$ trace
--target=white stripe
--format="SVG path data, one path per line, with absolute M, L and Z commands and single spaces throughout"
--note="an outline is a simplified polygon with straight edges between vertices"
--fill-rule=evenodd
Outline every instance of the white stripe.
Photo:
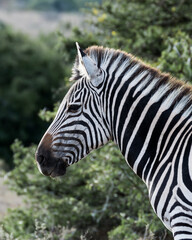
M 163 112 L 170 108 L 170 107 L 175 99 L 175 91 L 174 91 L 164 100 L 156 114 L 156 115 L 153 120 L 151 124 L 148 132 L 146 137 L 142 148 L 139 155 L 138 156 L 134 163 L 133 169 L 135 173 L 136 172 L 137 172 L 138 165 L 140 162 L 146 151 L 150 140 L 153 133 L 154 128 L 155 128 L 157 123 Z M 166 89 L 167 90 L 170 88 L 168 87 L 167 89 L 165 88 L 161 90 L 162 93 L 166 93 Z M 158 95 L 157 99 L 160 98 L 158 93 Z
M 125 131 L 127 127 L 132 116 L 132 114 L 139 101 L 145 96 L 152 90 L 156 83 L 155 79 L 154 81 L 151 82 L 148 86 L 137 99 L 132 105 L 125 120 L 125 122 L 124 126 L 122 130 L 121 137 L 121 141 L 120 148 L 122 151 L 123 144 L 123 140 L 125 135 Z
M 176 145 L 178 141 L 178 140 L 183 133 L 184 130 L 191 120 L 188 120 L 185 124 L 183 128 L 181 129 L 180 130 L 177 134 L 177 135 L 172 143 L 170 148 L 163 159 L 160 161 L 158 166 L 156 170 L 156 174 L 154 174 L 152 179 L 151 182 L 153 182 L 156 176 L 156 175 L 159 171 L 159 170 L 162 166 L 169 158 L 172 153 L 174 148 Z M 151 185 L 149 185 L 149 192 L 151 192 Z M 178 147 L 177 148 L 177 152 L 178 150 L 178 149 L 181 143 L 181 140 Z M 183 138 L 185 136 L 184 134 Z
M 116 84 L 116 81 L 121 74 L 122 74 L 125 69 L 130 63 L 129 61 L 126 61 L 122 63 L 122 64 L 115 74 L 114 79 L 116 79 L 114 80 L 112 79 L 111 81 L 111 79 L 113 72 L 116 70 L 117 66 L 117 65 L 122 56 L 120 56 L 120 58 L 117 58 L 110 67 L 109 71 L 109 75 L 108 84 L 112 83 L 111 84 L 109 93 L 109 97 L 110 98 L 106 99 L 105 103 L 109 106 L 110 103 L 110 99 L 111 93 L 113 89 L 115 84 Z M 108 116 L 110 116 L 110 111 L 109 107 L 107 109 L 108 110 L 107 115 Z M 121 81 L 124 81 L 126 78 L 125 77 L 126 73 Z M 107 89 L 110 87 L 107 85 L 106 89 Z M 106 109 L 106 105 L 105 108 Z
M 191 127 L 187 132 L 182 138 L 179 144 L 171 162 L 167 164 L 170 165 L 170 163 L 172 167 L 169 178 L 166 184 L 166 186 L 164 186 L 164 189 L 159 200 L 158 201 L 157 210 L 157 214 L 160 218 L 162 210 L 164 206 L 164 202 L 166 201 L 166 198 L 170 192 L 170 187 L 172 183 L 173 178 L 175 174 L 175 168 L 174 170 L 175 164 L 175 162 L 177 158 L 178 154 L 179 151 L 182 143 L 186 135 L 190 130 L 191 132 Z M 155 202 L 157 196 L 156 196 L 159 192 L 159 188 L 160 188 L 164 179 L 164 178 L 161 177 L 156 186 L 155 191 L 154 191 L 150 201 L 152 206 L 154 206 L 154 202 Z M 157 168 L 153 179 L 155 178 L 159 171 L 159 166 L 158 169 Z M 164 173 L 166 170 L 163 172 L 162 176 L 166 175 Z M 181 158 L 182 160 L 182 157 Z M 167 167 L 166 168 L 167 170 Z
M 118 131 L 119 123 L 122 110 L 123 107 L 129 93 L 132 88 L 133 87 L 138 83 L 139 83 L 142 78 L 146 75 L 147 75 L 148 71 L 143 71 L 145 72 L 140 73 L 129 85 L 127 90 L 124 95 L 120 103 L 120 104 L 117 115 L 117 119 L 116 123 L 117 123 L 115 127 L 116 127 L 115 134 L 117 137 Z M 124 83 L 123 80 L 122 82 L 118 88 L 117 87 L 116 93 L 114 97 L 114 100 L 112 109 L 114 109 L 115 101 L 117 97 L 117 95 L 119 92 L 119 91 Z M 139 84 L 142 85 L 143 85 L 143 82 L 148 82 L 148 80 L 149 80 L 151 76 L 149 74 L 142 83 Z M 118 137 L 117 139 L 117 144 L 118 142 Z M 115 114 L 113 111 L 113 115 Z
M 191 136 L 191 134 L 189 134 L 189 135 L 185 141 L 185 143 L 183 147 L 181 157 L 179 162 L 178 171 L 178 178 L 177 176 L 178 185 L 186 199 L 192 199 L 192 194 L 191 190 L 187 188 L 183 181 L 183 174 L 186 174 L 182 172 L 183 166 L 183 165 L 187 165 L 189 170 L 191 160 L 190 156 L 192 155 L 192 151 L 190 149 L 190 153 L 187 160 L 186 158 L 185 160 L 184 156 L 187 144 L 188 144 L 189 139 Z M 191 208 L 191 206 L 190 206 L 181 199 L 179 199 L 179 202 L 182 202 L 182 205 L 186 206 L 187 208 Z M 192 129 L 190 127 L 190 129 L 187 133 Z M 189 183 L 190 185 L 192 182 L 192 181 Z M 189 172 L 191 172 L 190 169 Z
M 167 91 L 169 90 L 169 86 L 168 85 L 164 85 L 166 86 L 163 86 L 159 89 L 157 93 L 156 93 L 151 97 L 149 102 L 147 104 L 142 112 L 140 117 L 134 129 L 130 139 L 129 140 L 126 148 L 125 155 L 125 156 L 128 161 L 128 153 L 132 143 L 139 129 L 141 124 L 142 124 L 143 120 L 145 117 L 148 111 L 152 104 L 154 104 L 154 103 L 159 101 L 159 100 L 166 92 Z M 150 85 L 147 87 L 150 88 L 152 87 L 149 87 Z M 146 91 L 142 92 L 144 93 Z M 144 94 L 140 94 L 143 95 L 144 95 Z

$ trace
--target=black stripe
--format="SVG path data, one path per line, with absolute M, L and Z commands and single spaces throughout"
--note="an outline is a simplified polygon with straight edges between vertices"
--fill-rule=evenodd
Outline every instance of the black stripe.
M 165 213 L 170 200 L 172 196 L 172 193 L 173 189 L 177 184 L 177 177 L 178 167 L 180 159 L 181 154 L 185 140 L 188 136 L 190 134 L 190 130 L 187 135 L 186 135 L 184 140 L 183 138 L 183 141 L 181 145 L 178 153 L 176 159 L 174 169 L 174 174 L 171 186 L 170 187 L 169 193 L 164 204 L 164 206 L 162 210 L 162 215 L 163 217 Z M 181 136 L 178 141 L 179 142 L 175 144 L 175 148 L 173 149 L 173 153 L 175 153 L 177 151 L 178 145 L 181 140 L 181 138 L 184 136 Z M 166 162 L 170 161 L 171 163 L 172 159 L 173 158 L 167 160 L 169 161 Z
M 68 131 L 70 130 L 64 130 L 66 131 L 62 131 L 58 133 L 63 135 L 66 134 L 73 134 L 77 135 L 75 134 L 82 135 L 83 136 L 85 144 L 86 144 L 86 149 L 89 149 L 88 145 L 87 136 L 85 132 L 80 130 L 72 130 Z
M 191 161 L 191 159 L 189 159 L 190 151 L 191 150 L 192 136 L 190 136 L 190 137 L 187 144 L 185 151 L 184 156 L 182 167 L 182 169 L 183 183 L 184 183 L 186 187 L 192 186 L 192 181 L 189 171 L 191 171 L 191 169 L 189 169 L 189 161 Z M 190 201 L 190 205 L 192 206 L 192 204 Z
M 143 158 L 138 165 L 138 171 L 140 175 L 143 175 L 144 181 L 146 181 L 149 171 L 150 170 L 156 154 L 156 151 L 159 139 L 165 125 L 171 113 L 171 110 L 169 109 L 165 111 L 164 111 L 159 118 L 154 129 L 153 130 L 148 146 L 146 152 L 150 152 L 151 159 L 147 163 L 145 159 L 147 158 L 146 153 L 145 154 Z M 153 168 L 156 169 L 159 163 L 156 161 L 157 162 L 155 167 Z M 146 167 L 144 173 L 143 172 L 144 167 Z M 163 144 L 165 143 L 164 141 Z

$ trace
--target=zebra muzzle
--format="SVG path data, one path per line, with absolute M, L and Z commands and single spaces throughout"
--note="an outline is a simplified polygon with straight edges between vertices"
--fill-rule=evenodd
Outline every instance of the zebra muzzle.
M 68 164 L 64 161 L 61 159 L 57 159 L 52 157 L 51 159 L 47 159 L 41 155 L 36 154 L 36 158 L 37 164 L 39 170 L 43 175 L 53 177 L 53 178 L 56 177 L 64 175 L 66 173 L 66 169 L 68 166 Z
M 68 166 L 68 165 L 67 161 L 62 160 L 64 159 L 54 157 L 52 154 L 51 149 L 51 135 L 47 134 L 48 135 L 45 135 L 39 145 L 35 156 L 37 164 L 39 170 L 43 175 L 48 176 L 55 177 L 64 175 Z

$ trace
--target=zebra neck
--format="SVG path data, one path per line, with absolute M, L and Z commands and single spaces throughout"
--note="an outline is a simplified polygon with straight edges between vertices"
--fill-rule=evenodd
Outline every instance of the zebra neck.
M 111 94 L 109 100 L 110 104 L 111 126 L 113 134 L 113 138 L 119 147 L 126 160 L 135 173 L 145 181 L 150 178 L 149 173 L 153 173 L 152 165 L 157 165 L 163 158 L 167 149 L 177 132 L 187 130 L 183 127 L 188 121 L 191 122 L 191 114 L 192 110 L 191 103 L 191 98 L 188 94 L 184 94 L 185 91 L 180 88 L 175 88 L 168 82 L 162 83 L 162 79 L 154 77 L 146 71 L 135 75 L 136 69 L 130 78 L 126 81 L 123 81 L 123 79 L 117 80 L 117 86 L 113 85 L 114 89 L 111 90 Z M 167 159 L 171 162 L 170 158 Z M 169 140 L 167 143 L 167 137 Z

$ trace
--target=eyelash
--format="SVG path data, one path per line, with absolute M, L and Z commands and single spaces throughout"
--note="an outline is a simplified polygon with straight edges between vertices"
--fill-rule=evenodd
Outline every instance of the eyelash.
M 76 113 L 81 107 L 81 105 L 73 104 L 72 104 L 68 106 L 68 112 Z

